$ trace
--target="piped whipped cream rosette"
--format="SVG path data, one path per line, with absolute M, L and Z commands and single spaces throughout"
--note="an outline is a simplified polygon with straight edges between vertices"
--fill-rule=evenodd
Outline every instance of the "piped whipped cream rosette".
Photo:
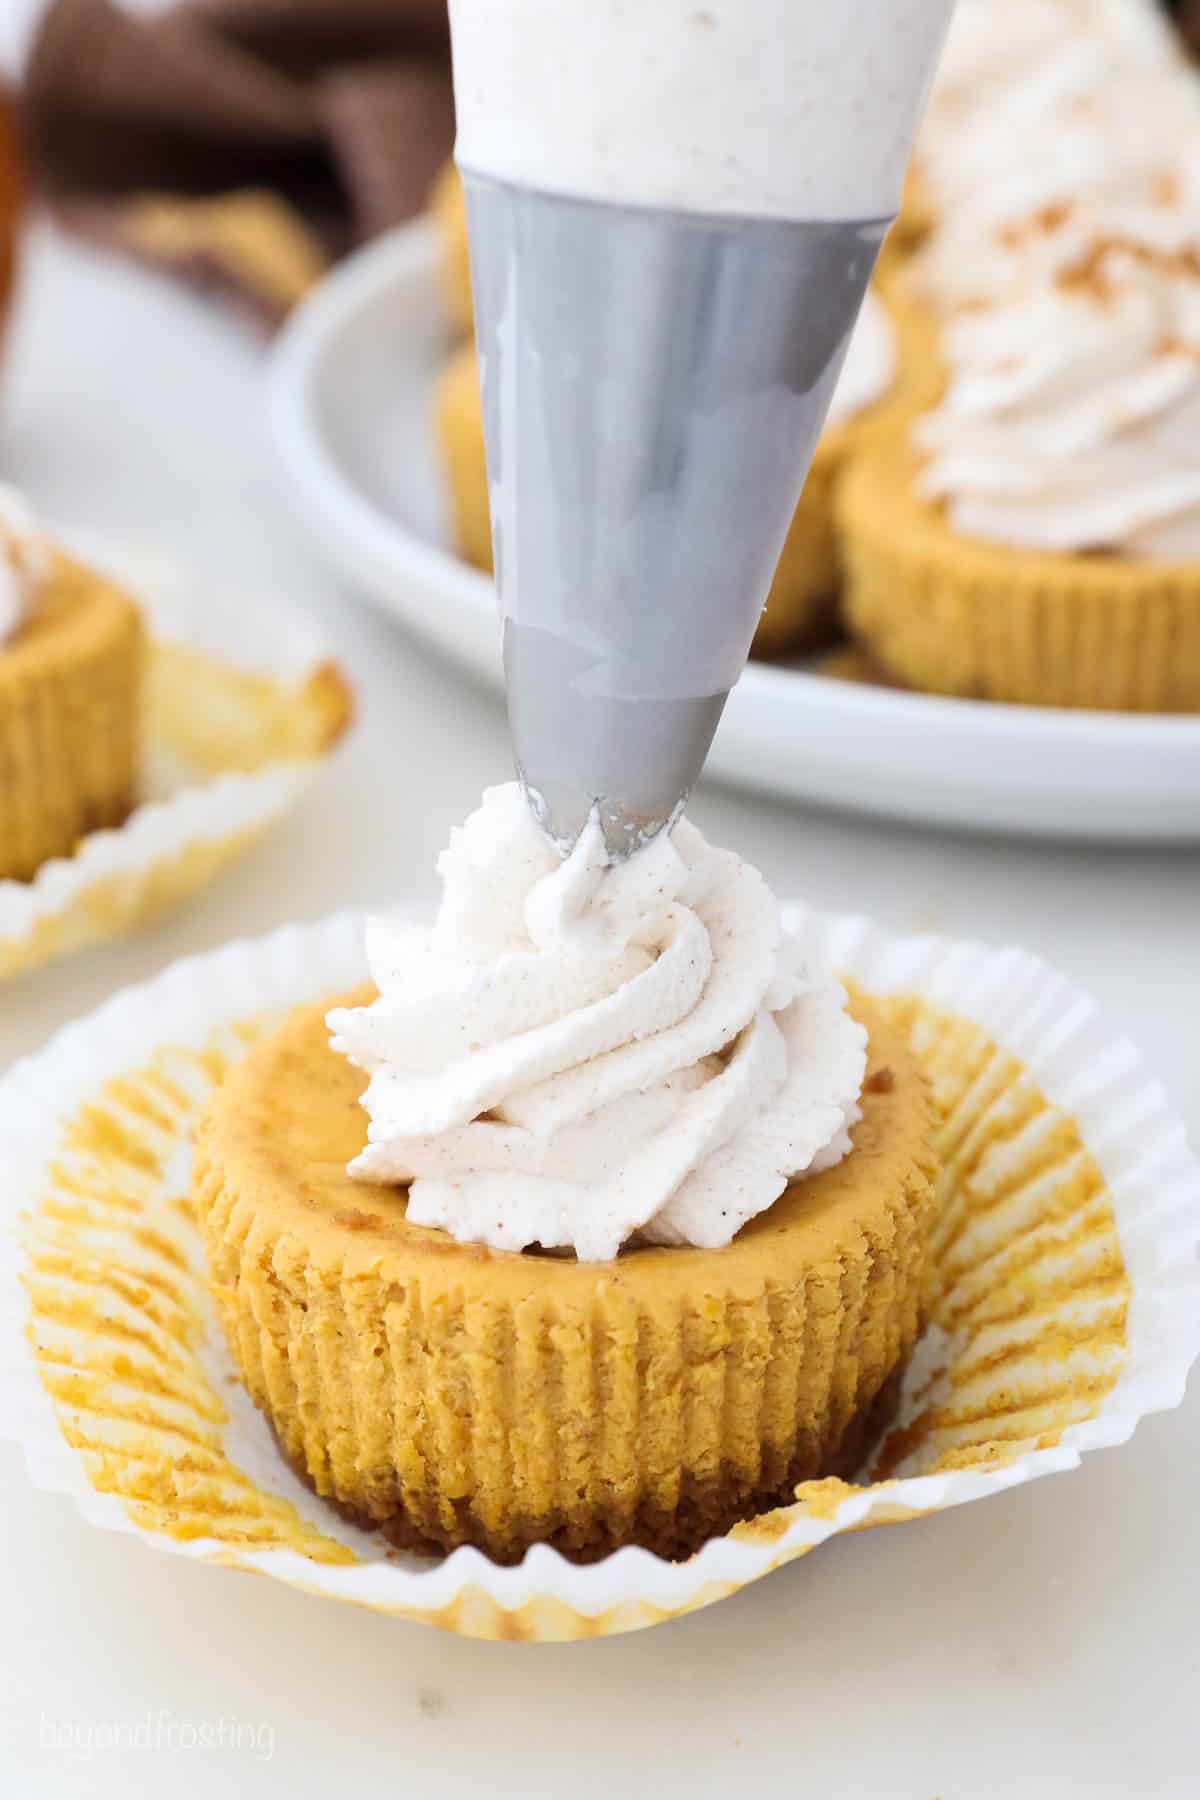
M 759 873 L 731 853 L 713 849 L 686 820 L 626 864 L 608 865 L 599 821 L 592 821 L 564 863 L 541 837 L 516 785 L 491 790 L 439 861 L 445 896 L 432 931 L 381 918 L 369 926 L 366 953 L 380 996 L 367 1007 L 331 1013 L 332 1043 L 368 1073 L 369 1143 L 351 1167 L 363 1181 L 407 1184 L 409 1219 L 502 1249 L 571 1248 L 582 1260 L 613 1258 L 625 1241 L 720 1246 L 777 1199 L 792 1178 L 832 1166 L 848 1153 L 866 1061 L 866 1032 L 846 1011 L 844 991 L 784 938 L 777 904 Z
M 985 304 L 1017 266 L 1047 266 L 1028 227 L 1067 212 L 1083 222 L 1098 212 L 1145 226 L 1164 207 L 1171 212 L 1200 179 L 1186 157 L 1186 139 L 1195 128 L 1200 95 L 1166 19 L 1143 0 L 1014 0 L 1000 8 L 985 0 L 959 0 L 914 157 L 920 186 L 936 216 L 935 232 L 921 260 L 922 287 L 939 307 L 968 297 Z
M 952 317 L 943 328 L 943 345 L 954 375 L 942 406 L 914 427 L 915 442 L 929 454 L 917 484 L 919 493 L 946 502 L 946 515 L 958 531 L 1011 545 L 1065 552 L 1083 548 L 1174 560 L 1200 561 L 1200 277 L 1175 258 L 1152 259 L 1134 249 L 1113 247 L 1098 258 L 1085 279 L 1036 289 L 1009 303 Z
M 913 424 L 910 444 L 890 443 L 852 473 L 842 497 L 852 627 L 886 668 L 914 686 L 977 697 L 1122 710 L 1200 711 L 1200 88 L 1163 22 L 1140 0 L 1020 0 L 1010 9 L 971 0 L 960 9 L 918 154 L 922 189 L 934 198 L 937 222 L 908 279 L 936 322 L 929 334 L 947 374 L 940 404 Z
M 917 287 L 942 318 L 941 345 L 949 376 L 942 404 L 914 428 L 917 445 L 932 453 L 919 484 L 921 493 L 946 501 L 948 519 L 963 533 L 1030 548 L 1063 551 L 1113 550 L 1194 560 L 1200 529 L 1200 88 L 1165 23 L 1139 0 L 1023 0 L 1003 10 L 972 0 L 959 11 L 921 147 L 923 181 L 938 193 L 942 219 L 913 273 Z

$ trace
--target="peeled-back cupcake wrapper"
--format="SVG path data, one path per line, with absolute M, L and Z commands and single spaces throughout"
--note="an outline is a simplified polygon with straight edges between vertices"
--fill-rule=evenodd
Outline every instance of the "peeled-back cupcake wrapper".
M 297 802 L 349 719 L 349 692 L 312 627 L 274 602 L 229 592 L 197 592 L 172 559 L 79 536 L 65 539 L 74 551 L 132 592 L 142 608 L 150 634 L 141 802 L 119 828 L 88 833 L 73 855 L 47 862 L 30 881 L 0 880 L 0 981 L 129 928 L 185 900 L 219 873 Z
M 1132 1046 L 1112 1035 L 1090 999 L 1030 954 L 935 938 L 894 938 L 860 918 L 792 912 L 790 921 L 820 955 L 909 1023 L 942 1107 L 943 1198 L 933 1242 L 928 1324 L 906 1373 L 900 1411 L 856 1487 L 833 1479 L 804 1485 L 795 1504 L 736 1528 L 681 1564 L 630 1547 L 586 1567 L 536 1545 L 516 1567 L 499 1567 L 470 1547 L 433 1562 L 405 1556 L 347 1524 L 294 1478 L 237 1382 L 209 1301 L 200 1247 L 187 1202 L 195 1118 L 222 1072 L 292 1004 L 345 990 L 363 977 L 362 920 L 346 915 L 183 962 L 67 1029 L 0 1084 L 0 1125 L 7 1228 L 0 1240 L 0 1419 L 23 1447 L 36 1485 L 70 1494 L 88 1520 L 183 1555 L 259 1571 L 303 1588 L 481 1637 L 565 1638 L 606 1634 L 666 1620 L 725 1596 L 841 1531 L 936 1511 L 1075 1466 L 1084 1450 L 1126 1441 L 1143 1414 L 1176 1406 L 1200 1342 L 1200 1175 L 1178 1119 Z

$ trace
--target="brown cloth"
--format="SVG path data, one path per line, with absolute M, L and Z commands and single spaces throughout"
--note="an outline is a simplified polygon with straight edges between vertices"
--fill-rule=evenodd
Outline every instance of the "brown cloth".
M 418 212 L 452 147 L 454 127 L 445 0 L 182 0 L 168 13 L 150 18 L 125 14 L 113 0 L 51 0 L 33 44 L 22 94 L 22 126 L 35 179 L 69 223 L 135 253 L 228 292 L 276 323 L 334 256 Z
M 1186 47 L 1192 56 L 1200 60 L 1200 0 L 1178 0 L 1169 9 L 1172 13 L 1177 27 Z

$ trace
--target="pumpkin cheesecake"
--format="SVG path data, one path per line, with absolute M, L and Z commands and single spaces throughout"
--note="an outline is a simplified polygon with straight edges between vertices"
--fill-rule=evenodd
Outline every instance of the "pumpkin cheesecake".
M 121 824 L 133 805 L 137 770 L 141 677 L 144 635 L 140 612 L 131 598 L 99 574 L 44 541 L 16 495 L 0 492 L 0 795 L 0 879 L 30 880 L 47 860 L 70 855 L 87 832 Z
M 409 1548 L 476 1546 L 507 1562 L 542 1541 L 584 1560 L 632 1542 L 672 1557 L 791 1496 L 798 1481 L 852 1469 L 916 1339 L 934 1198 L 931 1097 L 904 1037 L 870 1001 L 809 966 L 759 875 L 686 825 L 612 871 L 584 838 L 564 864 L 540 838 L 516 789 L 493 790 L 441 860 L 447 890 L 433 931 L 384 919 L 367 942 L 375 983 L 335 1001 L 301 1007 L 239 1064 L 216 1093 L 199 1134 L 193 1195 L 219 1313 L 239 1371 L 289 1459 L 320 1494 Z

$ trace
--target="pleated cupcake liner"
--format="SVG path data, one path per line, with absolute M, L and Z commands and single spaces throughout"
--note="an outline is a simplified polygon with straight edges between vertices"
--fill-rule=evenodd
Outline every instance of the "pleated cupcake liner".
M 1200 711 L 1200 564 L 1159 562 L 1131 557 L 1028 551 L 959 534 L 914 487 L 920 459 L 895 433 L 856 462 L 839 488 L 838 515 L 845 569 L 844 609 L 849 630 L 892 672 L 910 685 L 939 693 L 1035 705 L 1126 711 Z
M 539 1545 L 504 1568 L 469 1547 L 434 1561 L 403 1555 L 345 1522 L 290 1473 L 263 1419 L 236 1382 L 214 1314 L 189 1202 L 192 1130 L 215 1082 L 292 1005 L 346 989 L 363 978 L 362 920 L 348 915 L 183 961 L 69 1028 L 0 1083 L 0 1125 L 7 1228 L 0 1241 L 0 1415 L 39 1487 L 69 1494 L 89 1521 L 188 1557 L 257 1571 L 306 1590 L 475 1636 L 536 1639 L 589 1637 L 646 1626 L 715 1602 L 847 1529 L 928 1514 L 1074 1467 L 1087 1450 L 1126 1441 L 1143 1415 L 1176 1406 L 1200 1344 L 1200 1173 L 1161 1086 L 1083 992 L 1030 954 L 935 938 L 896 938 L 860 918 L 791 911 L 790 921 L 818 955 L 873 994 L 908 1030 L 931 1075 L 940 1116 L 941 1188 L 924 1329 L 906 1373 L 899 1411 L 854 1484 L 833 1478 L 802 1484 L 794 1503 L 738 1526 L 681 1563 L 630 1546 L 582 1567 Z
M 122 825 L 85 834 L 73 855 L 44 862 L 30 881 L 0 880 L 0 981 L 123 932 L 182 903 L 222 872 L 298 802 L 351 718 L 350 691 L 317 634 L 304 620 L 274 601 L 228 592 L 200 592 L 171 559 L 77 534 L 68 547 L 135 595 L 149 628 L 145 681 L 145 713 L 138 803 Z

